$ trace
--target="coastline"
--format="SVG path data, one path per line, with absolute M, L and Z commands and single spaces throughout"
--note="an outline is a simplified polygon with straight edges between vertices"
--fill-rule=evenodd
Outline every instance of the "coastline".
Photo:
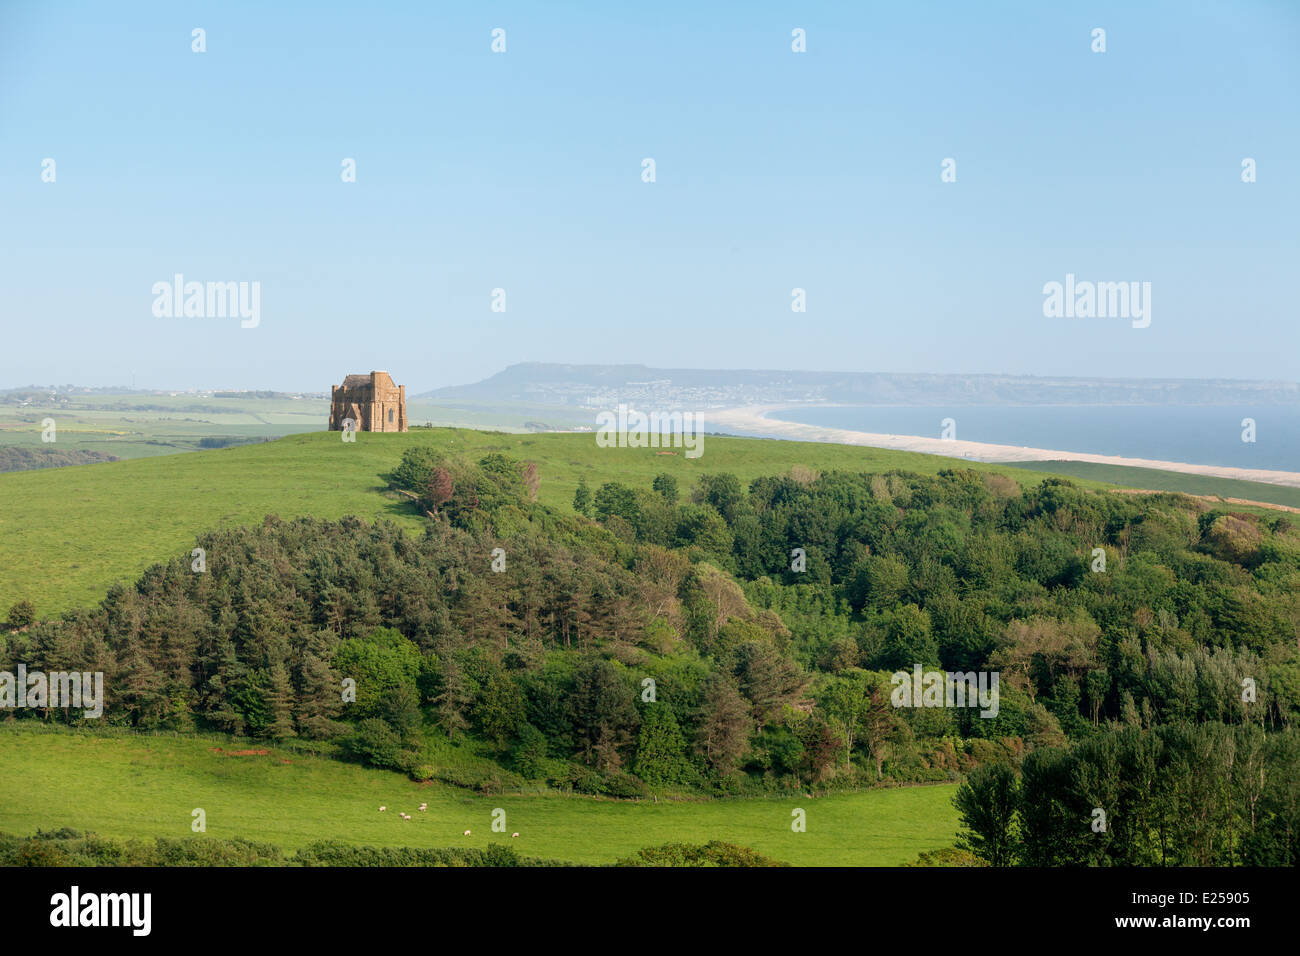
M 865 432 L 785 421 L 768 415 L 799 406 L 783 404 L 746 406 L 708 411 L 703 415 L 711 430 L 741 429 L 741 434 L 792 440 L 856 445 L 922 453 L 989 463 L 1004 463 L 1034 461 L 1073 461 L 1151 469 L 1212 477 L 1227 478 L 1300 488 L 1300 472 L 1294 472 L 1209 465 L 1027 447 L 964 440 Z

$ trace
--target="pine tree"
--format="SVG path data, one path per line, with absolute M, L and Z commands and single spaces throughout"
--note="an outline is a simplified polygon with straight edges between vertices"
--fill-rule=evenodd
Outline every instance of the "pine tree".
M 342 708 L 342 696 L 341 683 L 328 663 L 308 650 L 303 656 L 299 669 L 299 681 L 302 691 L 298 699 L 296 717 L 299 734 L 310 739 L 327 739 L 338 735 L 344 728 L 335 720 Z
M 129 648 L 120 670 L 120 678 L 123 688 L 119 700 L 124 711 L 132 715 L 134 725 L 139 728 L 155 729 L 158 725 L 164 701 L 163 694 L 164 682 L 139 646 L 132 644 Z
M 234 643 L 228 639 L 219 639 L 215 652 L 215 671 L 207 680 L 201 690 L 201 705 L 203 716 L 217 728 L 236 735 L 244 733 L 245 718 L 234 705 L 232 697 L 247 669 L 238 659 Z
M 684 783 L 689 772 L 689 764 L 686 757 L 686 742 L 671 708 L 664 704 L 656 703 L 646 706 L 638 739 L 634 769 L 636 774 L 647 783 L 656 786 Z
M 659 494 L 668 504 L 675 504 L 679 497 L 678 484 L 675 477 L 666 473 L 661 473 L 654 478 L 652 485 L 653 490 Z
M 264 729 L 262 735 L 274 739 L 285 739 L 297 736 L 293 719 L 294 694 L 288 671 L 283 664 L 277 663 L 270 671 L 270 685 L 266 692 L 265 699 L 270 716 L 270 720 Z
M 585 477 L 580 477 L 573 501 L 573 506 L 576 512 L 585 516 L 590 516 L 592 503 L 592 494 L 586 481 Z
M 464 731 L 469 725 L 464 713 L 470 700 L 469 688 L 459 666 L 449 655 L 444 662 L 440 692 L 433 698 L 438 725 L 447 731 L 449 739 L 454 739 L 456 733 Z
M 571 713 L 578 743 L 585 760 L 601 770 L 618 769 L 622 764 L 622 752 L 631 742 L 640 718 L 633 703 L 634 695 L 616 666 L 608 661 L 589 657 L 575 672 L 573 690 L 570 700 Z
M 702 714 L 695 746 L 718 777 L 725 777 L 734 771 L 748 744 L 748 736 L 751 726 L 748 706 L 731 678 L 716 674 L 709 682 L 705 692 Z

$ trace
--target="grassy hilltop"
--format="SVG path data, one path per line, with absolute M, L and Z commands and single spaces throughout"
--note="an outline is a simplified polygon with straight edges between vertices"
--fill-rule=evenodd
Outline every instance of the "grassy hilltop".
M 390 518 L 417 532 L 424 521 L 406 500 L 388 491 L 384 475 L 397 465 L 405 449 L 423 444 L 475 458 L 494 450 L 538 463 L 541 476 L 540 503 L 568 510 L 580 476 L 594 488 L 611 479 L 646 487 L 659 472 L 671 472 L 686 486 L 699 474 L 728 470 L 744 481 L 801 466 L 822 470 L 882 471 L 896 468 L 932 475 L 945 468 L 960 467 L 1007 475 L 1022 486 L 1035 486 L 1046 476 L 1036 472 L 915 453 L 827 444 L 706 436 L 701 457 L 687 460 L 679 450 L 597 448 L 593 433 L 519 435 L 437 427 L 400 434 L 361 433 L 354 443 L 344 443 L 336 431 L 298 434 L 255 445 L 58 469 L 0 474 L 0 611 L 19 599 L 31 599 L 42 616 L 97 603 L 114 581 L 132 582 L 148 566 L 189 549 L 198 533 L 213 527 L 260 523 L 265 515 Z M 1107 488 L 1102 482 L 1078 480 L 1083 487 Z

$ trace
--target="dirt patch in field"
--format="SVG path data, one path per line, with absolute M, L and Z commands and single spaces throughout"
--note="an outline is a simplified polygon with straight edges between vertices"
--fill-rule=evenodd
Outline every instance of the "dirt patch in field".
M 249 749 L 230 751 L 225 751 L 220 747 L 209 748 L 209 752 L 239 757 L 246 756 L 264 756 L 269 755 L 269 750 L 265 749 Z M 289 764 L 293 761 L 287 759 L 281 759 L 280 763 Z

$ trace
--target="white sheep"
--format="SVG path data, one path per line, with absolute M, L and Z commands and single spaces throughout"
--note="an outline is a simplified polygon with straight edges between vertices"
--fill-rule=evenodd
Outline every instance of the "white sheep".
M 418 808 L 419 812 L 423 812 L 427 810 L 427 802 L 426 804 L 421 804 Z
M 463 835 L 467 836 L 471 835 L 471 831 L 469 829 L 465 830 Z
M 388 809 L 387 808 L 386 806 L 380 806 L 379 809 L 380 812 L 384 812 Z
M 518 832 L 514 832 L 512 835 L 512 838 L 516 838 L 520 836 Z

